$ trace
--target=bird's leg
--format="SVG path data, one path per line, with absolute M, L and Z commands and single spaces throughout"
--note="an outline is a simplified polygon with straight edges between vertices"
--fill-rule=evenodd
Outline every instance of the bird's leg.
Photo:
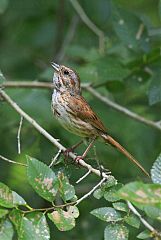
M 75 159 L 75 162 L 79 163 L 80 160 L 85 158 L 90 149 L 93 145 L 94 141 L 95 141 L 96 137 L 94 137 L 84 152 L 81 156 L 77 156 Z
M 65 159 L 65 160 L 69 157 L 69 153 L 74 151 L 74 149 L 75 149 L 84 142 L 83 141 L 82 139 L 81 141 L 77 143 L 70 148 L 68 148 L 64 151 Z

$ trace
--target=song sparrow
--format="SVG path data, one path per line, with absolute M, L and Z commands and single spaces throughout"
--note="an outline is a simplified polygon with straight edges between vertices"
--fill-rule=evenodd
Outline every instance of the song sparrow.
M 65 66 L 56 64 L 57 63 L 52 63 L 52 67 L 54 68 L 55 72 L 53 77 L 54 89 L 52 97 L 52 109 L 54 114 L 56 118 L 64 128 L 73 133 L 82 137 L 91 139 L 91 142 L 84 153 L 80 158 L 84 158 L 91 147 L 96 138 L 100 137 L 107 143 L 115 147 L 122 153 L 130 160 L 134 163 L 148 176 L 150 176 L 145 169 L 141 165 L 128 151 L 109 135 L 105 127 L 99 118 L 91 108 L 84 98 L 81 96 L 80 79 L 78 74 L 73 70 Z M 74 148 L 80 144 L 81 143 L 77 143 Z

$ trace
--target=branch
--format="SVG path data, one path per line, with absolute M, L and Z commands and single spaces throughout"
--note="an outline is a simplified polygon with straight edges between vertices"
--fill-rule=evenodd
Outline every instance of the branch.
M 108 97 L 103 96 L 97 91 L 92 87 L 91 88 L 90 83 L 84 83 L 80 85 L 83 89 L 89 92 L 98 99 L 107 105 L 116 110 L 135 120 L 143 123 L 144 124 L 154 128 L 160 131 L 161 131 L 161 121 L 154 122 L 143 117 L 116 103 L 107 98 Z M 51 83 L 42 82 L 32 81 L 34 82 L 26 81 L 7 81 L 0 85 L 0 86 L 10 88 L 32 88 L 53 89 L 53 84 Z
M 73 7 L 76 11 L 80 17 L 81 19 L 88 27 L 90 29 L 99 37 L 99 47 L 100 53 L 104 53 L 105 47 L 105 39 L 104 32 L 101 30 L 92 22 L 84 11 L 83 9 L 77 0 L 70 0 L 71 3 Z
M 145 118 L 137 114 L 122 106 L 114 102 L 107 98 L 108 97 L 103 96 L 93 88 L 91 86 L 87 85 L 83 88 L 89 92 L 98 99 L 105 103 L 105 104 L 122 113 L 123 113 L 128 116 L 138 121 L 143 123 L 156 129 L 161 131 L 161 125 L 157 122 L 152 121 Z
M 1 155 L 0 154 L 0 158 L 5 161 L 11 163 L 23 166 L 28 166 L 26 164 L 20 163 L 9 159 Z
M 154 227 L 150 225 L 141 215 L 132 204 L 128 201 L 127 200 L 127 204 L 129 208 L 140 220 L 147 229 L 151 231 L 149 232 L 151 232 L 156 236 L 161 237 L 161 233 L 157 231 L 157 230 L 153 228 Z
M 19 107 L 9 96 L 5 91 L 1 90 L 0 89 L 0 94 L 5 101 L 9 103 L 12 108 L 20 114 L 20 116 L 24 116 L 22 117 L 27 120 L 35 129 L 53 144 L 60 150 L 63 152 L 67 151 L 66 150 L 66 148 L 58 142 L 58 139 L 56 139 L 52 136 L 43 128 L 32 118 Z M 82 167 L 86 168 L 93 173 L 97 175 L 107 179 L 111 179 L 112 176 L 108 175 L 105 173 L 104 172 L 102 173 L 98 170 L 94 168 L 90 165 L 85 162 L 85 161 L 81 159 L 80 158 L 79 163 Z M 70 151 L 69 156 L 74 160 L 75 160 L 77 156 L 71 152 Z
M 18 154 L 22 153 L 21 152 L 21 148 L 20 135 L 22 126 L 23 118 L 21 115 L 21 117 L 18 130 L 17 136 L 17 140 Z

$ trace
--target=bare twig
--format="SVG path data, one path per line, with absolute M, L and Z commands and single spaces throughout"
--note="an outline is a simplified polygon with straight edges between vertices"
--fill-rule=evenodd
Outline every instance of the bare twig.
M 59 149 L 59 150 L 55 156 L 52 160 L 49 166 L 51 168 L 56 161 L 58 157 L 59 157 L 61 153 L 61 149 Z
M 77 205 L 82 201 L 88 197 L 101 185 L 106 179 L 107 178 L 102 178 L 104 179 L 100 179 L 102 180 L 95 186 L 86 194 L 84 196 L 77 200 L 75 205 Z
M 89 92 L 98 99 L 103 102 L 107 105 L 118 111 L 135 120 L 143 123 L 156 129 L 161 131 L 161 125 L 159 121 L 157 122 L 152 121 L 145 118 L 118 104 L 112 101 L 106 97 L 101 95 L 101 94 L 92 87 L 91 88 L 90 83 L 83 83 L 81 86 L 83 89 Z M 2 87 L 13 88 L 40 88 L 53 89 L 53 84 L 51 83 L 42 82 L 32 81 L 34 82 L 25 81 L 21 82 L 17 81 L 5 81 L 7 82 L 3 83 Z
M 22 125 L 23 119 L 22 115 L 20 121 L 20 122 L 17 135 L 17 142 L 18 150 L 18 154 L 22 153 L 21 152 L 21 149 L 20 136 Z
M 128 116 L 138 121 L 143 123 L 156 129 L 161 131 L 161 126 L 156 122 L 154 122 L 143 117 L 137 114 L 122 106 L 114 102 L 107 98 L 108 97 L 103 96 L 93 88 L 91 86 L 87 85 L 83 88 L 89 92 L 98 99 L 103 102 L 107 105 L 118 111 L 123 113 Z
M 4 92 L 6 91 L 0 90 L 0 94 L 6 102 L 8 102 L 11 106 L 13 108 L 25 119 L 32 125 L 33 125 L 36 130 L 40 132 L 40 134 L 41 134 L 59 149 L 64 152 L 66 151 L 66 148 L 58 142 L 58 139 L 56 139 L 52 136 L 43 128 L 32 118 L 19 107 L 8 95 L 8 94 Z M 87 164 L 84 160 L 80 159 L 79 162 L 79 163 L 82 167 L 86 168 L 96 175 L 101 176 L 104 178 L 108 179 L 112 177 L 113 176 L 108 175 L 105 173 L 104 172 L 102 173 L 98 170 L 94 168 L 89 164 Z M 69 151 L 69 156 L 74 160 L 75 160 L 77 156 L 74 153 L 70 152 Z
M 16 162 L 5 157 L 1 155 L 0 154 L 0 158 L 5 161 L 11 163 L 23 166 L 27 166 L 27 165 L 22 163 Z
M 76 181 L 77 185 L 79 183 L 88 176 L 91 172 L 92 171 L 88 170 L 89 171 Z
M 89 18 L 77 0 L 70 0 L 71 3 L 74 8 L 80 17 L 81 19 L 88 27 L 90 29 L 99 37 L 99 47 L 100 53 L 104 53 L 105 47 L 105 39 L 104 32 L 97 27 Z
M 141 215 L 131 203 L 132 202 L 127 201 L 127 204 L 130 210 L 138 217 L 145 227 L 149 230 L 156 236 L 161 237 L 161 233 L 157 231 L 157 230 L 153 228 L 154 227 L 150 225 Z
M 142 34 L 144 30 L 144 24 L 142 22 L 139 27 L 138 32 L 136 34 L 136 40 L 140 40 Z

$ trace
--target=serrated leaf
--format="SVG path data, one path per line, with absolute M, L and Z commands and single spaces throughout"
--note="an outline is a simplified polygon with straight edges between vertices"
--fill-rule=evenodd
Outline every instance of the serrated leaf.
M 112 204 L 115 209 L 120 211 L 127 212 L 129 211 L 129 209 L 127 205 L 128 204 L 126 204 L 122 202 L 114 202 L 116 203 L 112 203 Z
M 137 235 L 137 238 L 142 239 L 146 239 L 149 238 L 147 239 L 151 238 L 151 234 L 150 231 L 146 230 Z
M 64 201 L 67 201 L 73 199 L 73 198 L 75 195 L 75 191 L 74 187 L 70 184 L 68 179 L 67 176 L 66 177 L 62 171 L 59 175 L 58 173 L 59 188 L 59 192 L 61 197 Z
M 122 199 L 130 201 L 134 203 L 138 203 L 143 204 L 150 205 L 154 206 L 160 203 L 161 203 L 161 188 L 159 184 L 145 184 L 141 182 L 133 182 L 128 184 L 127 184 L 118 191 L 118 194 Z
M 8 187 L 8 186 L 0 182 L 0 206 L 2 206 L 8 208 L 12 208 L 14 207 L 13 198 L 12 192 Z
M 1 221 L 0 226 L 0 240 L 12 240 L 13 238 L 14 231 L 13 226 L 9 220 L 7 219 L 3 221 Z
M 122 219 L 121 214 L 114 209 L 115 208 L 109 207 L 104 207 L 102 208 L 98 208 L 91 211 L 90 213 L 100 219 L 107 222 L 113 222 L 120 221 Z
M 110 188 L 108 188 L 104 194 L 104 198 L 108 201 L 110 202 L 114 202 L 120 200 L 120 198 L 117 193 L 117 192 L 122 186 L 122 184 L 118 184 Z
M 21 226 L 19 234 L 19 240 L 32 240 L 30 239 L 39 240 L 45 240 L 50 239 L 50 237 L 49 228 L 44 214 L 39 212 L 33 212 L 35 213 L 30 213 L 23 217 L 22 216 Z
M 8 0 L 1 0 L 0 3 L 0 14 L 4 13 L 7 8 L 8 4 Z
M 127 227 L 122 224 L 115 223 L 117 224 L 108 224 L 106 228 L 105 227 L 104 236 L 104 240 L 128 240 L 129 231 Z
M 27 156 L 27 160 L 28 164 L 27 169 L 27 174 L 28 180 L 31 185 L 38 194 L 45 199 L 51 202 L 53 202 L 57 193 L 59 186 L 58 178 L 57 178 L 55 174 L 48 166 L 34 158 Z
M 48 218 L 49 217 L 51 221 L 53 221 L 57 228 L 61 231 L 66 231 L 70 230 L 75 227 L 75 218 L 70 214 L 70 210 L 69 212 L 67 211 L 61 210 L 63 209 L 58 209 L 57 211 L 53 211 L 53 212 L 48 214 Z
M 161 184 L 161 154 L 160 154 L 153 164 L 151 171 L 151 177 L 153 182 L 157 184 Z
M 129 215 L 124 218 L 125 222 L 130 225 L 136 228 L 139 228 L 140 226 L 140 221 L 138 217 L 132 213 L 129 214 Z

